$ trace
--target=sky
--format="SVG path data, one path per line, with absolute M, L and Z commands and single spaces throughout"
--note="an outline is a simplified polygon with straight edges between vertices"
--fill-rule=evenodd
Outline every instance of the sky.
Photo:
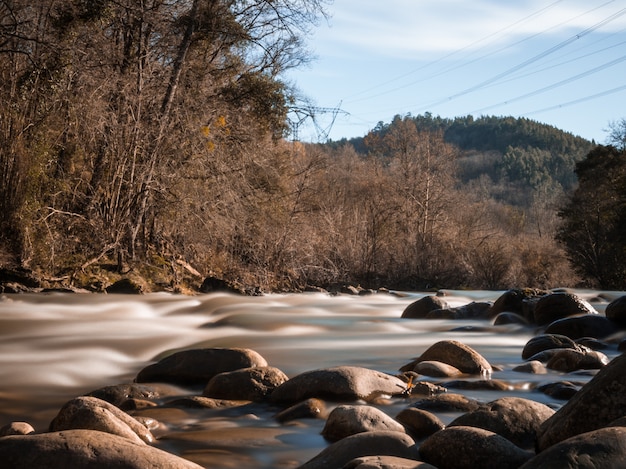
M 316 121 L 306 120 L 298 126 L 297 139 L 312 142 L 364 136 L 380 122 L 388 123 L 397 115 L 418 115 L 426 113 L 447 118 L 488 115 L 524 117 L 551 125 L 598 143 L 606 143 L 609 124 L 626 117 L 626 0 L 370 0 L 335 0 L 327 8 L 329 17 L 320 21 L 306 41 L 314 59 L 309 64 L 290 72 L 287 78 L 317 111 Z

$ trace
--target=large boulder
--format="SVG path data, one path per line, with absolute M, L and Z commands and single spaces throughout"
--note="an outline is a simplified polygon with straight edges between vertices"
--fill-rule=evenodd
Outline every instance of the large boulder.
M 261 402 L 267 399 L 274 389 L 288 380 L 288 377 L 279 369 L 272 367 L 255 367 L 221 373 L 213 377 L 208 383 L 203 392 L 204 396 L 218 399 L 247 400 Z
M 155 439 L 151 432 L 141 423 L 112 404 L 94 397 L 82 396 L 68 401 L 59 411 L 57 415 L 50 424 L 49 429 L 52 432 L 67 430 L 82 429 L 95 430 L 117 435 L 139 444 L 144 443 L 153 443 Z
M 452 308 L 439 309 L 431 311 L 426 315 L 426 319 L 449 319 L 453 320 L 468 319 L 488 319 L 488 313 L 492 305 L 491 303 L 485 302 L 470 302 L 472 303 Z
M 135 379 L 137 383 L 155 382 L 161 382 L 185 385 L 206 385 L 216 374 L 252 367 L 264 367 L 268 365 L 267 361 L 258 353 L 250 349 L 234 348 L 206 348 L 180 351 L 168 356 L 153 364 L 147 366 L 140 371 Z
M 614 300 L 606 306 L 605 313 L 606 318 L 612 321 L 621 327 L 626 327 L 626 294 Z
M 551 323 L 557 320 L 567 317 L 585 314 L 591 314 L 598 315 L 597 311 L 587 302 L 576 295 L 571 293 L 558 292 L 546 295 L 540 298 L 537 302 L 534 309 L 534 319 L 536 324 L 543 326 Z
M 537 354 L 546 350 L 559 349 L 571 349 L 581 351 L 585 351 L 590 350 L 585 347 L 579 345 L 572 339 L 566 336 L 557 334 L 541 334 L 530 339 L 525 345 L 521 355 L 524 360 L 526 360 Z
M 617 324 L 603 316 L 591 314 L 585 314 L 583 315 L 569 317 L 557 320 L 549 324 L 545 330 L 545 334 L 559 334 L 575 340 L 580 338 L 591 337 L 598 339 L 602 339 L 611 336 L 620 330 Z
M 315 397 L 325 399 L 342 401 L 361 399 L 367 401 L 372 401 L 382 396 L 400 395 L 406 392 L 406 383 L 397 377 L 377 371 L 361 367 L 347 366 L 336 367 L 314 370 L 302 373 L 290 379 L 274 389 L 269 399 L 275 402 L 296 402 Z
M 36 468 L 57 469 L 78 468 L 101 469 L 144 469 L 149 468 L 172 469 L 201 469 L 201 466 L 174 455 L 148 445 L 137 443 L 116 435 L 92 430 L 69 430 L 58 432 L 30 435 L 19 435 L 0 438 L 0 459 L 2 467 L 14 469 L 31 469 Z
M 455 427 L 449 427 L 434 434 L 425 440 L 419 447 L 419 452 L 422 460 L 431 464 L 440 469 L 467 469 L 484 468 L 517 469 L 532 457 L 532 453 L 523 450 L 505 438 L 493 432 L 475 427 L 459 426 Z
M 442 298 L 438 296 L 424 296 L 424 297 L 408 305 L 404 310 L 401 316 L 402 318 L 421 319 L 425 318 L 430 311 L 448 308 L 447 302 Z
M 448 428 L 456 426 L 468 426 L 480 428 L 491 431 L 506 438 L 521 448 L 530 450 L 534 448 L 537 431 L 543 422 L 553 415 L 555 411 L 543 404 L 527 399 L 515 397 L 505 397 L 488 403 L 475 410 L 464 414 L 449 423 Z
M 355 458 L 367 456 L 393 456 L 405 459 L 418 459 L 418 452 L 413 440 L 406 433 L 384 431 L 386 432 L 368 432 L 356 434 L 339 440 L 326 448 L 316 456 L 302 465 L 298 469 L 318 469 L 341 468 Z
M 425 438 L 446 427 L 445 424 L 434 414 L 425 410 L 420 409 L 413 407 L 403 409 L 396 417 L 396 420 L 404 426 L 409 434 L 415 438 L 420 439 Z
M 492 367 L 486 359 L 476 351 L 470 347 L 455 340 L 445 340 L 436 343 L 430 347 L 419 357 L 401 368 L 401 371 L 414 371 L 417 364 L 426 361 L 437 361 L 445 363 L 454 367 L 464 373 L 489 377 L 492 372 Z
M 364 432 L 379 431 L 386 431 L 405 432 L 404 427 L 399 423 L 379 409 L 375 407 L 363 405 L 340 405 L 331 412 L 321 433 L 323 437 L 329 441 L 334 442 L 351 435 Z
M 527 288 L 523 289 L 516 289 L 508 290 L 498 297 L 492 306 L 489 311 L 489 316 L 493 318 L 502 313 L 515 313 L 527 319 L 533 318 L 533 313 L 534 307 L 538 298 L 545 296 L 548 292 L 541 290 Z
M 599 371 L 597 375 L 585 385 L 562 407 L 551 417 L 543 423 L 538 432 L 537 448 L 542 451 L 565 439 L 601 428 L 626 414 L 626 355 L 620 355 Z
M 626 427 L 608 427 L 581 434 L 567 439 L 550 447 L 525 463 L 520 469 L 534 469 L 538 468 L 547 469 L 621 469 L 625 467 L 626 457 Z
M 546 368 L 567 373 L 579 370 L 599 369 L 605 366 L 609 361 L 608 357 L 603 353 L 596 351 L 581 352 L 576 350 L 566 349 L 555 350 L 555 352 L 546 363 Z

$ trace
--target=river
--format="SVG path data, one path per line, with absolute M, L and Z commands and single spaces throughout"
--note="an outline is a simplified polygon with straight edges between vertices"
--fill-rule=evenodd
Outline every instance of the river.
M 563 404 L 533 389 L 538 384 L 566 379 L 588 380 L 589 373 L 566 377 L 553 371 L 545 375 L 528 375 L 510 370 L 521 362 L 521 349 L 537 331 L 517 326 L 495 326 L 483 321 L 415 320 L 400 318 L 404 308 L 425 293 L 404 293 L 400 294 L 377 294 L 366 296 L 332 296 L 319 293 L 271 295 L 252 297 L 218 294 L 191 296 L 156 294 L 137 296 L 49 293 L 0 296 L 0 426 L 13 421 L 28 421 L 39 431 L 44 431 L 61 406 L 71 398 L 107 385 L 131 382 L 138 371 L 168 350 L 198 347 L 245 347 L 257 351 L 273 366 L 292 376 L 305 371 L 339 365 L 356 365 L 394 374 L 400 368 L 437 341 L 452 338 L 473 347 L 493 364 L 502 367 L 492 377 L 510 382 L 516 390 L 508 392 L 462 391 L 485 401 L 508 395 L 527 397 L 556 407 Z M 327 444 L 319 434 L 323 425 L 322 420 L 306 420 L 282 426 L 272 417 L 278 409 L 257 404 L 226 410 L 182 410 L 152 413 L 165 424 L 156 433 L 163 448 L 193 460 L 206 467 L 246 467 L 251 468 L 296 467 L 318 453 Z M 474 301 L 495 301 L 502 291 L 441 291 L 450 306 L 459 306 Z M 602 314 L 607 304 L 624 292 L 576 291 Z M 398 397 L 383 408 L 392 416 L 411 403 Z M 604 352 L 611 357 L 618 353 L 615 347 Z

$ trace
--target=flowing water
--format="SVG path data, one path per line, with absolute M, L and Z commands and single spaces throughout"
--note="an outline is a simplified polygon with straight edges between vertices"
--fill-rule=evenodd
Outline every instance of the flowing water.
M 415 320 L 400 318 L 406 305 L 422 297 L 424 293 L 378 294 L 367 296 L 330 296 L 322 294 L 292 294 L 251 297 L 217 294 L 190 297 L 161 294 L 130 296 L 52 293 L 0 296 L 0 426 L 13 421 L 28 421 L 39 431 L 44 431 L 61 406 L 71 398 L 108 385 L 131 382 L 138 371 L 167 350 L 200 347 L 244 347 L 256 350 L 273 366 L 292 376 L 305 371 L 339 365 L 355 365 L 395 374 L 399 368 L 439 340 L 454 339 L 471 346 L 501 369 L 492 376 L 512 384 L 513 391 L 461 391 L 486 402 L 509 394 L 527 397 L 556 407 L 563 404 L 533 389 L 538 384 L 566 379 L 584 381 L 589 379 L 588 373 L 568 376 L 552 372 L 546 375 L 528 375 L 510 370 L 522 362 L 521 349 L 536 331 L 518 326 L 493 326 L 485 321 Z M 295 467 L 311 458 L 328 444 L 319 436 L 324 421 L 311 419 L 280 426 L 273 416 L 279 409 L 259 403 L 225 409 L 167 409 L 144 411 L 145 415 L 157 418 L 163 425 L 155 431 L 161 447 L 209 467 L 246 467 L 250 468 Z M 459 306 L 474 301 L 495 301 L 502 291 L 442 291 L 449 306 Z M 607 304 L 624 292 L 575 291 L 602 313 Z M 411 399 L 394 398 L 380 408 L 394 417 Z M 618 353 L 614 347 L 604 352 L 611 357 Z M 202 391 L 179 389 L 181 395 Z

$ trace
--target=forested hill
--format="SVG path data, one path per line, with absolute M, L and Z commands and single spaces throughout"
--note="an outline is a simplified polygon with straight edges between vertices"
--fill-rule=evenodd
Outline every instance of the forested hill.
M 572 188 L 576 181 L 574 170 L 576 162 L 582 160 L 595 143 L 552 126 L 524 118 L 485 116 L 477 118 L 470 116 L 448 119 L 427 113 L 423 115 L 402 117 L 397 116 L 389 123 L 380 123 L 364 137 L 327 143 L 332 147 L 350 143 L 359 154 L 369 154 L 373 150 L 372 142 L 383 140 L 392 130 L 402 123 L 412 122 L 417 132 L 434 133 L 442 136 L 443 140 L 459 149 L 460 177 L 466 182 L 483 174 L 489 175 L 493 181 L 506 180 L 531 189 L 567 190 Z

